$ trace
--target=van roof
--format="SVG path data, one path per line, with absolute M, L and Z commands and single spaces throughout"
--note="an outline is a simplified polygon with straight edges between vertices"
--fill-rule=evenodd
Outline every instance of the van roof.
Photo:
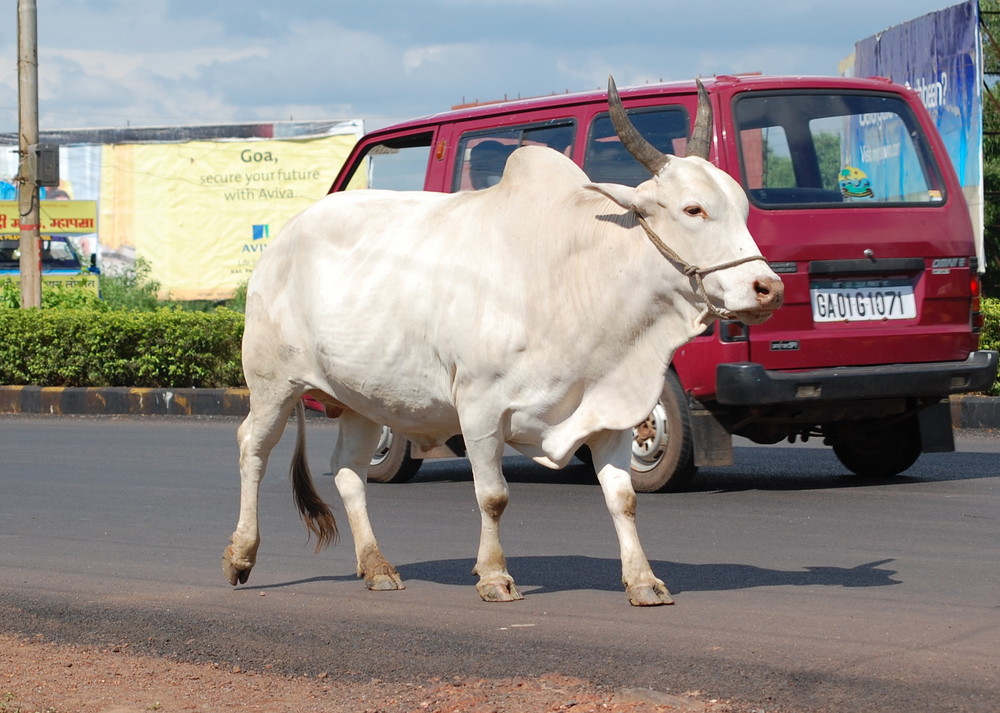
M 606 102 L 607 93 L 604 89 L 484 103 L 416 118 L 371 131 L 367 136 L 377 136 L 383 133 L 393 133 L 441 124 L 544 109 Z M 736 91 L 806 88 L 813 89 L 848 89 L 885 90 L 891 86 L 898 90 L 905 89 L 884 78 L 863 79 L 825 76 L 734 75 L 719 75 L 701 79 L 709 93 L 731 87 Z M 696 91 L 695 79 L 679 81 L 663 82 L 618 88 L 624 101 L 631 97 L 688 94 Z

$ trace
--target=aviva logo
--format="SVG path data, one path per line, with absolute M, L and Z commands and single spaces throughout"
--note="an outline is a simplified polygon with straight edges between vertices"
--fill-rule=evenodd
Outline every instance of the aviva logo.
M 266 240 L 270 238 L 270 234 L 269 225 L 266 224 L 252 225 L 252 241 L 243 243 L 241 253 L 262 253 L 269 243 Z

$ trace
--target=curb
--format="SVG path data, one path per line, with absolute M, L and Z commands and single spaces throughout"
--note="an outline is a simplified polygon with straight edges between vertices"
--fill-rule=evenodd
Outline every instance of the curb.
M 953 427 L 961 429 L 989 429 L 1000 428 L 1000 397 L 994 397 L 974 395 L 951 396 L 951 410 Z
M 249 393 L 247 389 L 147 388 L 112 387 L 70 387 L 0 386 L 0 414 L 102 415 L 238 416 L 245 417 L 249 411 Z
M 224 416 L 245 417 L 249 410 L 249 391 L 244 388 L 208 389 L 190 388 L 69 387 L 0 386 L 0 414 L 106 415 L 187 416 Z M 972 395 L 951 396 L 951 412 L 953 427 L 960 429 L 987 429 L 1000 428 L 1000 397 Z

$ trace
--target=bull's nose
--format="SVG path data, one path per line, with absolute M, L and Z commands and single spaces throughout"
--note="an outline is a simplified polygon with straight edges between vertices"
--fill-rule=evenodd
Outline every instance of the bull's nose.
M 783 303 L 784 287 L 782 281 L 776 278 L 760 278 L 755 281 L 754 286 L 758 306 L 762 309 L 771 310 L 777 310 Z

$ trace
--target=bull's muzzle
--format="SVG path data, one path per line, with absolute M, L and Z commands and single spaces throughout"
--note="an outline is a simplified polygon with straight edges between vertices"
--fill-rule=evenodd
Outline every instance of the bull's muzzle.
M 777 278 L 760 278 L 755 281 L 754 286 L 758 308 L 762 311 L 771 312 L 781 307 L 783 303 L 784 295 L 784 286 L 781 280 Z

